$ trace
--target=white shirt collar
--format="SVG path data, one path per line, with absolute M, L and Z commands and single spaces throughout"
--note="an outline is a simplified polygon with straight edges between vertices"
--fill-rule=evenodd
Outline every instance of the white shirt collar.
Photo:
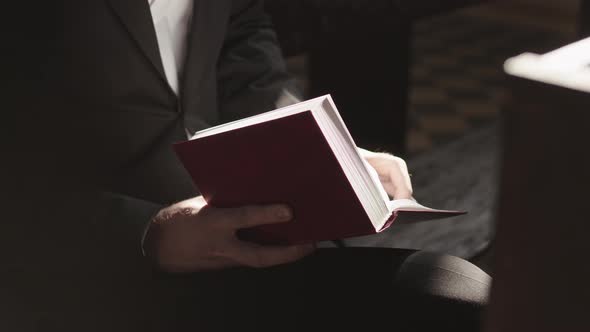
M 180 91 L 180 78 L 182 74 L 185 58 L 189 27 L 192 15 L 193 4 L 193 0 L 147 0 L 149 5 L 156 32 L 157 39 L 162 62 L 168 83 L 173 90 L 178 95 Z

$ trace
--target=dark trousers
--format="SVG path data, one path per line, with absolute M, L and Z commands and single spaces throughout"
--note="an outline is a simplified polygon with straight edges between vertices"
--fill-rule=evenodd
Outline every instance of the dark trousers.
M 320 249 L 314 254 L 296 263 L 264 269 L 239 269 L 166 277 L 173 287 L 176 298 L 171 310 L 175 327 L 170 326 L 170 331 L 369 331 L 377 328 L 381 331 L 478 331 L 482 312 L 487 300 L 488 290 L 491 280 L 487 274 L 469 262 L 455 257 L 410 250 L 375 248 L 331 248 Z

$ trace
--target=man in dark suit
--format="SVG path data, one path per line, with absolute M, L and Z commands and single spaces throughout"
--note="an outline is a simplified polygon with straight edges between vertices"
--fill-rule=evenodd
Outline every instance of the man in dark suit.
M 179 10 L 192 10 L 192 18 L 183 19 L 181 15 L 166 17 L 166 12 L 181 1 L 154 0 L 151 11 L 148 0 L 88 2 L 71 8 L 73 24 L 67 29 L 72 61 L 69 66 L 67 83 L 73 83 L 68 89 L 76 99 L 73 109 L 78 117 L 84 115 L 84 122 L 80 124 L 74 120 L 76 136 L 84 138 L 84 150 L 90 152 L 82 158 L 106 191 L 117 193 L 120 201 L 125 195 L 134 200 L 166 205 L 197 195 L 190 179 L 171 149 L 172 143 L 186 139 L 187 134 L 214 125 L 272 109 L 295 99 L 293 83 L 287 73 L 269 19 L 263 14 L 261 1 L 195 1 L 191 9 L 188 4 Z M 390 193 L 399 190 L 396 196 L 408 199 L 411 195 L 411 187 L 405 164 L 399 158 L 371 153 L 370 161 L 389 179 L 390 168 L 395 167 L 399 185 L 390 189 Z M 181 17 L 175 21 L 187 26 L 185 35 L 176 38 L 167 34 L 182 33 L 182 29 L 174 30 L 174 17 Z M 171 46 L 169 51 L 165 46 L 175 39 L 187 39 L 184 48 Z M 154 13 L 159 3 L 164 3 L 161 13 Z M 185 54 L 170 57 L 174 51 Z M 161 25 L 159 19 L 169 24 Z
M 291 213 L 286 206 L 254 206 L 231 209 L 211 209 L 194 191 L 190 179 L 169 148 L 171 144 L 200 129 L 272 109 L 295 98 L 269 19 L 262 11 L 262 0 L 198 0 L 182 5 L 173 1 L 126 0 L 78 1 L 67 1 L 59 59 L 66 60 L 61 73 L 58 103 L 55 126 L 50 129 L 58 143 L 51 146 L 64 179 L 71 183 L 67 213 L 55 219 L 65 226 L 64 219 L 77 220 L 64 231 L 79 239 L 82 264 L 117 272 L 117 278 L 108 278 L 119 288 L 102 287 L 117 298 L 82 299 L 102 303 L 97 313 L 109 330 L 110 302 L 135 303 L 137 307 L 115 317 L 141 317 L 140 301 L 152 311 L 146 311 L 146 322 L 160 321 L 168 329 L 233 330 L 240 327 L 251 329 L 313 330 L 313 321 L 337 327 L 382 325 L 371 317 L 396 314 L 394 326 L 418 328 L 426 323 L 467 329 L 476 327 L 490 281 L 487 274 L 459 258 L 402 250 L 374 249 L 318 249 L 311 245 L 284 247 L 263 247 L 236 240 L 235 230 L 257 224 L 288 221 Z M 380 174 L 389 193 L 397 198 L 411 197 L 411 186 L 404 161 L 393 156 L 362 151 L 368 161 Z M 120 325 L 132 330 L 149 327 L 155 330 L 157 325 L 134 322 Z M 180 12 L 155 11 L 159 1 L 178 8 Z M 148 259 L 143 260 L 140 244 L 147 229 L 144 248 Z M 145 270 L 148 262 L 166 273 Z M 185 33 L 177 24 L 186 23 Z M 145 296 L 152 291 L 160 295 Z

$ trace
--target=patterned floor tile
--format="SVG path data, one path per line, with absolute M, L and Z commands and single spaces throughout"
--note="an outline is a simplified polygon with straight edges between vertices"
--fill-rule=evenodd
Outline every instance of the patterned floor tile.
M 500 105 L 499 105 L 491 100 L 487 101 L 478 100 L 476 101 L 471 101 L 465 100 L 454 103 L 454 107 L 461 116 L 464 116 L 469 119 L 476 117 L 479 118 L 491 118 L 497 116 L 500 110 Z
M 562 44 L 567 37 L 559 33 L 522 26 L 509 21 L 504 22 L 481 17 L 476 17 L 459 12 L 417 22 L 414 31 L 414 41 L 412 50 L 413 62 L 411 69 L 409 111 L 409 130 L 407 138 L 407 150 L 410 155 L 420 153 L 463 136 L 470 129 L 484 125 L 495 120 L 500 112 L 505 96 L 503 64 L 506 59 L 526 51 L 541 52 Z
M 445 135 L 465 132 L 469 127 L 468 120 L 464 117 L 451 113 L 445 114 L 425 114 L 419 118 L 419 127 L 430 136 L 438 134 L 445 134 Z

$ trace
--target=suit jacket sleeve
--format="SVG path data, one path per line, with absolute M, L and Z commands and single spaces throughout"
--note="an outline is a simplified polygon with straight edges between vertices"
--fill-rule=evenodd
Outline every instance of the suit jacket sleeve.
M 111 235 L 116 242 L 129 244 L 128 250 L 130 254 L 136 257 L 144 255 L 143 248 L 143 241 L 150 224 L 151 219 L 164 207 L 163 205 L 132 197 L 109 192 L 104 192 L 99 195 L 95 201 L 97 214 L 94 215 L 94 219 L 99 223 L 104 224 L 101 228 Z
M 233 6 L 226 37 L 218 63 L 218 86 L 220 114 L 222 122 L 234 120 L 266 111 L 298 101 L 300 97 L 293 80 L 287 73 L 283 57 L 270 18 L 263 12 L 263 1 L 242 0 L 233 2 Z

